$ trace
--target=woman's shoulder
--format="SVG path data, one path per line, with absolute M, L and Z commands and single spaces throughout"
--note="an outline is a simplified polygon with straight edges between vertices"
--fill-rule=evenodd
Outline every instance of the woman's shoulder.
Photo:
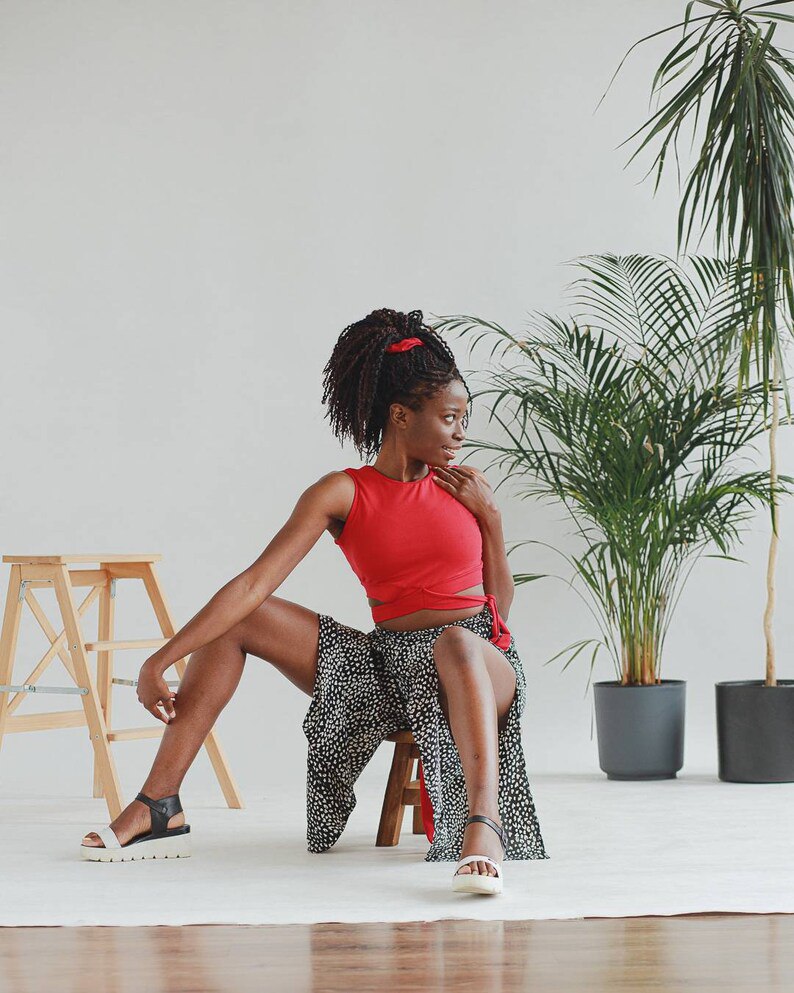
M 359 470 L 349 467 L 336 470 L 332 470 L 322 475 L 313 486 L 331 493 L 340 491 L 344 492 L 351 491 L 354 487 L 353 479 L 357 474 Z
M 309 488 L 322 510 L 328 517 L 345 521 L 356 495 L 356 485 L 349 472 L 344 469 L 328 471 L 318 478 Z

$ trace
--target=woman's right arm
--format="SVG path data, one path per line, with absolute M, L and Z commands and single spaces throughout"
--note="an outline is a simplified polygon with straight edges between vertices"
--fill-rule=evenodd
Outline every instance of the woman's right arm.
M 351 501 L 349 476 L 334 470 L 309 486 L 300 496 L 289 518 L 254 562 L 220 589 L 196 615 L 192 618 L 163 646 L 143 663 L 159 676 L 173 663 L 221 636 L 246 617 L 274 592 L 308 553 L 335 517 L 344 518 Z

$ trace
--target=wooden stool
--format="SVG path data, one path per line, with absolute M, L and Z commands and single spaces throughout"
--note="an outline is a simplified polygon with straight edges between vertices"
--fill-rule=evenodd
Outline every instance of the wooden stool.
M 418 769 L 419 749 L 410 730 L 400 730 L 387 736 L 384 740 L 395 742 L 392 764 L 387 782 L 375 846 L 393 846 L 398 845 L 406 807 L 413 806 L 413 834 L 425 834 L 421 810 L 419 774 Z M 416 758 L 417 762 L 415 773 L 417 778 L 412 778 L 413 762 Z
M 115 819 L 124 808 L 110 742 L 162 736 L 166 726 L 162 723 L 138 728 L 110 729 L 112 684 L 135 686 L 138 680 L 113 678 L 113 654 L 115 650 L 160 648 L 177 632 L 153 564 L 162 558 L 161 554 L 81 554 L 73 555 L 3 555 L 3 561 L 12 565 L 0 639 L 0 746 L 4 733 L 87 726 L 94 754 L 94 797 L 105 797 L 111 819 Z M 113 639 L 116 586 L 118 579 L 142 579 L 164 638 L 117 641 Z M 23 603 L 27 603 L 51 645 L 22 685 L 11 685 Z M 75 693 L 80 695 L 84 709 L 44 714 L 10 716 L 29 692 Z M 229 807 L 240 808 L 244 806 L 213 728 L 203 742 Z M 57 654 L 76 684 L 68 687 L 38 686 L 37 681 Z M 32 591 L 39 588 L 54 588 L 63 626 L 57 634 Z M 98 641 L 85 642 L 82 632 L 80 618 L 98 596 Z M 92 587 L 78 608 L 72 593 L 73 587 Z M 96 683 L 88 667 L 88 652 L 97 652 Z M 68 563 L 99 563 L 97 569 L 68 569 Z M 181 680 L 188 662 L 183 658 L 173 663 Z M 177 681 L 168 681 L 169 686 L 179 685 Z

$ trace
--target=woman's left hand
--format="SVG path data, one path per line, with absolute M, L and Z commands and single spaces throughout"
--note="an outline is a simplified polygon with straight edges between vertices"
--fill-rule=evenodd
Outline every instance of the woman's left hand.
M 485 517 L 499 511 L 491 487 L 484 474 L 473 466 L 435 466 L 436 473 L 434 477 L 436 485 L 445 489 L 454 496 L 478 519 Z

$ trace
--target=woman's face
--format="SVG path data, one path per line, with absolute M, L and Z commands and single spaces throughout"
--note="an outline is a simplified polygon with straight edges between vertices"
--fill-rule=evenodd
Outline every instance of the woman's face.
M 401 432 L 407 452 L 412 457 L 429 465 L 442 466 L 457 462 L 459 450 L 465 437 L 463 425 L 467 415 L 468 394 L 460 381 L 455 380 L 440 390 L 433 398 L 426 400 L 422 410 L 417 412 L 402 407 L 406 414 L 406 429 Z

